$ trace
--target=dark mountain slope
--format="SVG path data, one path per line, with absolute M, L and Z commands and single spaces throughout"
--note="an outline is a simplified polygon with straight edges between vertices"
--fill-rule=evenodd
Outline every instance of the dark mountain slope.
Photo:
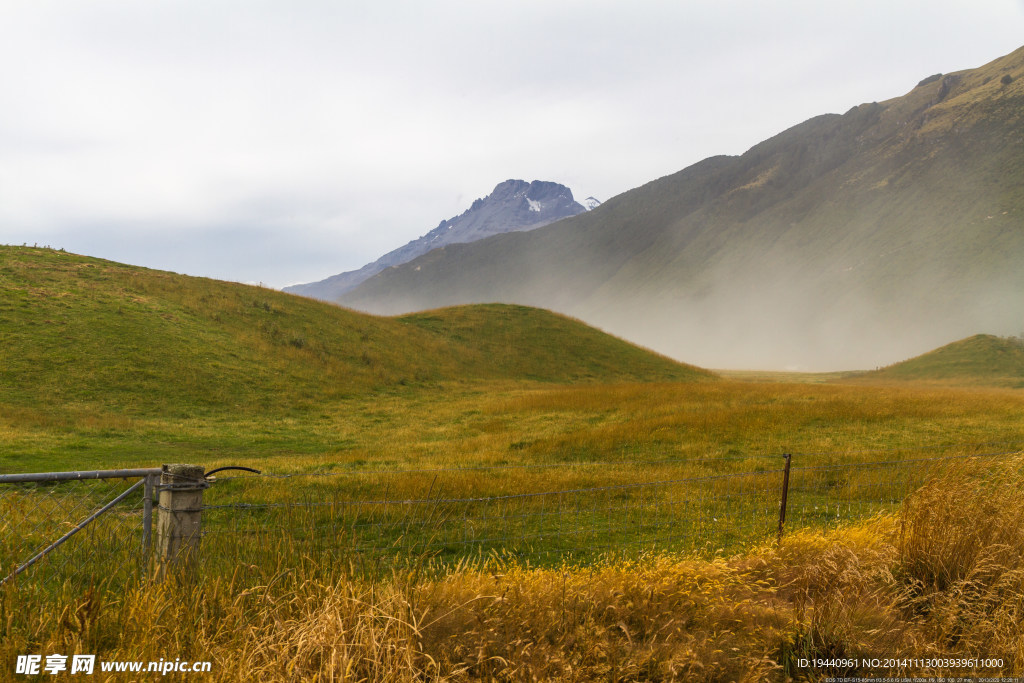
M 875 366 L 975 331 L 1015 332 L 1024 316 L 1024 213 L 1024 48 L 979 69 L 928 79 L 901 98 L 858 106 L 844 114 L 818 116 L 757 145 L 739 157 L 715 157 L 611 199 L 596 210 L 526 234 L 507 235 L 440 251 L 375 276 L 341 299 L 344 304 L 372 311 L 393 313 L 473 300 L 517 302 L 554 308 L 671 355 L 696 360 L 706 366 L 837 368 Z

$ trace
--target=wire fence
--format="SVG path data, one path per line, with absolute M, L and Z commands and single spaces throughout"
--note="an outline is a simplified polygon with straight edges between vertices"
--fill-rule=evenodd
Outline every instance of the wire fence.
M 743 456 L 732 458 L 621 463 L 567 463 L 443 469 L 383 470 L 229 477 L 215 483 L 204 500 L 203 546 L 218 556 L 259 567 L 284 552 L 351 561 L 370 568 L 391 567 L 395 561 L 431 561 L 446 567 L 469 558 L 497 556 L 536 565 L 591 562 L 610 555 L 634 555 L 641 551 L 672 551 L 711 555 L 737 551 L 772 540 L 778 533 L 785 467 L 782 456 Z M 794 456 L 789 474 L 786 530 L 834 526 L 897 510 L 907 495 L 947 467 L 961 465 L 969 458 L 1002 458 L 1021 453 L 1018 444 L 988 444 L 929 449 Z M 800 460 L 831 464 L 799 466 Z
M 139 577 L 144 571 L 146 562 L 144 516 L 146 486 L 142 480 L 124 479 L 95 479 L 4 484 L 0 488 L 0 581 L 11 582 L 20 574 L 32 574 L 31 584 L 46 589 L 68 583 L 81 586 L 96 582 L 100 578 L 110 581 L 122 581 Z
M 791 529 L 828 527 L 863 519 L 882 513 L 894 513 L 900 508 L 905 498 L 925 483 L 951 468 L 963 467 L 968 461 L 1002 460 L 1023 453 L 1019 444 L 999 444 L 1000 450 L 977 450 L 964 454 L 936 455 L 920 453 L 899 459 L 888 459 L 791 468 L 787 506 L 786 528 Z
M 473 556 L 498 555 L 538 563 L 557 562 L 567 558 L 584 561 L 612 551 L 689 548 L 726 539 L 762 538 L 770 532 L 777 499 L 778 470 L 756 472 L 589 485 L 572 477 L 561 477 L 566 486 L 551 490 L 460 496 L 468 482 L 439 482 L 439 475 L 418 483 L 403 482 L 403 496 L 390 495 L 387 483 L 377 496 L 354 501 L 342 493 L 360 485 L 351 475 L 318 476 L 304 500 L 279 501 L 279 480 L 248 476 L 211 489 L 210 504 L 204 505 L 204 548 L 216 548 L 217 554 L 233 553 L 243 562 L 256 562 L 266 544 L 253 544 L 251 539 L 284 532 L 288 540 L 302 544 L 307 553 L 332 553 L 375 565 L 383 560 L 403 559 L 454 562 Z M 488 486 L 499 489 L 514 488 L 501 471 L 488 473 Z M 296 478 L 288 479 L 288 487 L 296 487 Z
M 788 468 L 782 456 L 742 456 L 712 459 L 538 464 L 302 473 L 210 476 L 202 485 L 200 565 L 207 572 L 250 571 L 265 573 L 305 559 L 328 563 L 342 562 L 362 572 L 388 571 L 397 564 L 424 563 L 441 569 L 476 558 L 498 557 L 534 565 L 591 563 L 610 556 L 636 555 L 643 551 L 675 551 L 703 555 L 731 553 L 772 540 L 778 533 L 784 481 L 788 477 L 785 529 L 828 527 L 896 511 L 910 493 L 946 468 L 1021 455 L 1021 444 L 985 444 L 914 450 L 794 455 Z M 149 507 L 165 513 L 153 498 L 161 486 L 142 486 L 142 480 L 103 479 L 40 483 L 0 483 L 0 579 L 10 578 L 20 568 L 33 586 L 118 584 L 145 577 L 151 566 L 145 510 Z M 44 550 L 79 526 L 81 530 L 54 551 L 36 558 Z

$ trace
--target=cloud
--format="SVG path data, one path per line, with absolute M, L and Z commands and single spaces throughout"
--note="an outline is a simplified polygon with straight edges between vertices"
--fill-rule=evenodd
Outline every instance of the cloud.
M 642 3 L 529 0 L 501 6 L 463 0 L 375 2 L 184 0 L 151 2 L 42 0 L 0 6 L 0 85 L 6 97 L 0 112 L 0 242 L 46 241 L 70 235 L 85 253 L 187 271 L 196 263 L 195 242 L 213 257 L 203 273 L 230 279 L 250 279 L 253 268 L 267 268 L 260 280 L 279 286 L 354 268 L 421 234 L 511 177 L 564 181 L 579 195 L 604 199 L 716 153 L 736 153 L 810 116 L 900 94 L 929 73 L 975 66 L 1017 47 L 1024 23 L 1022 7 L 995 0 L 966 7 L 949 2 L 740 3 L 736 2 Z M 233 230 L 249 230 L 249 246 L 241 253 Z M 167 232 L 191 235 L 179 248 Z

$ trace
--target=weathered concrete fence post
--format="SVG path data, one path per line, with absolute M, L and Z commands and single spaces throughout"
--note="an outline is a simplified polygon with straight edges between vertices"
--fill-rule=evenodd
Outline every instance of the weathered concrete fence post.
M 173 569 L 176 574 L 192 572 L 198 564 L 201 529 L 202 493 L 207 487 L 202 466 L 183 464 L 163 465 L 159 489 L 159 512 L 157 524 L 157 542 L 156 549 L 157 577 L 160 581 Z

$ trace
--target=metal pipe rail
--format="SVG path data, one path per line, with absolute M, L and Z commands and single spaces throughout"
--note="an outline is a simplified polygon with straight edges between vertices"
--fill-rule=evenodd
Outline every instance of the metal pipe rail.
M 11 474 L 0 474 L 0 484 L 9 483 L 22 483 L 103 479 L 130 478 L 142 478 L 150 476 L 159 476 L 162 472 L 161 468 L 141 468 L 139 469 L 125 469 L 35 473 Z

